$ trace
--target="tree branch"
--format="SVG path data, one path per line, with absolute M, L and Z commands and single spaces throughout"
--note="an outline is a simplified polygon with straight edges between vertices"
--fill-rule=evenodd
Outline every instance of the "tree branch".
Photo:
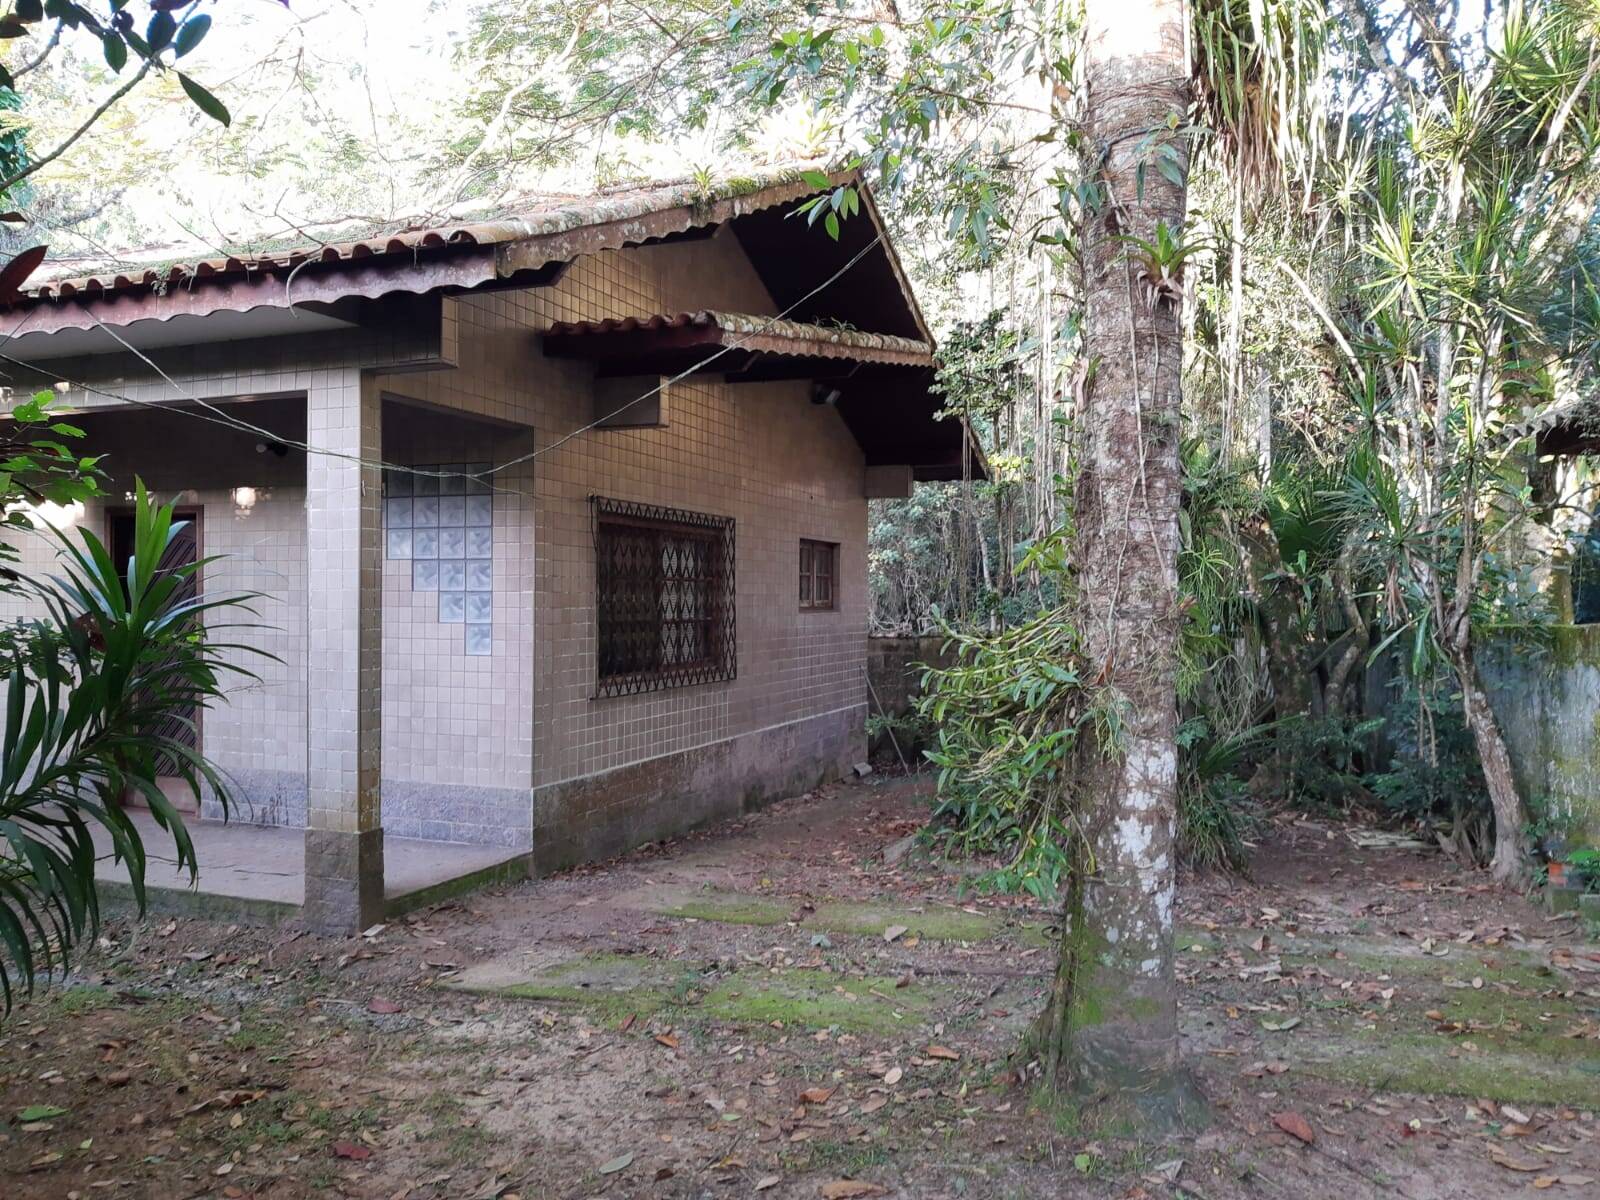
M 146 59 L 140 69 L 96 108 L 84 122 L 50 152 L 0 182 L 0 196 L 7 192 L 17 184 L 56 160 L 74 144 L 118 102 L 146 77 L 153 65 L 153 59 Z
M 1411 97 L 1414 89 L 1411 81 L 1394 62 L 1388 51 L 1382 32 L 1364 0 L 1338 0 L 1348 19 L 1361 38 L 1371 65 L 1382 72 L 1400 96 Z
M 39 67 L 55 49 L 59 43 L 63 29 L 63 22 L 58 21 L 41 51 L 35 58 L 11 72 L 13 81 Z

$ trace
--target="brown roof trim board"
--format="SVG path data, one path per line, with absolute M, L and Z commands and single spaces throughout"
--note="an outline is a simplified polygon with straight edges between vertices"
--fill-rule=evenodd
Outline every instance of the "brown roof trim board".
M 544 351 L 549 356 L 600 360 L 617 357 L 636 359 L 660 353 L 699 348 L 738 350 L 750 353 L 842 359 L 853 362 L 916 367 L 933 365 L 933 349 L 927 342 L 885 334 L 783 320 L 777 318 L 703 310 L 671 316 L 556 323 L 544 336 Z

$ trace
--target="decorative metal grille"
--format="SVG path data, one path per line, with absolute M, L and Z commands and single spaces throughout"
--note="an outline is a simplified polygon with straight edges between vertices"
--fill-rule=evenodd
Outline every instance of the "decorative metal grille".
M 736 676 L 734 519 L 596 497 L 592 497 L 597 583 L 597 695 L 608 697 L 731 679 Z

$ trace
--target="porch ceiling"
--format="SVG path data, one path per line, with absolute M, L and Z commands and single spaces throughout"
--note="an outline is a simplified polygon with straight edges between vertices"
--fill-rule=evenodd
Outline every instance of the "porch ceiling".
M 102 464 L 116 489 L 131 488 L 136 475 L 157 492 L 251 486 L 286 486 L 304 483 L 304 454 L 293 447 L 305 440 L 306 428 L 304 400 L 297 396 L 253 399 L 217 405 L 232 419 L 255 427 L 260 433 L 242 429 L 192 403 L 82 411 L 69 418 L 85 431 L 81 452 L 102 457 Z

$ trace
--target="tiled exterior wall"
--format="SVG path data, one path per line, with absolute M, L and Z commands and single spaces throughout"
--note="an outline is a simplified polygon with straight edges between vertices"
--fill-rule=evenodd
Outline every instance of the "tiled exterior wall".
M 255 503 L 246 509 L 235 504 L 230 491 L 182 493 L 181 503 L 201 506 L 202 553 L 219 559 L 204 572 L 203 585 L 214 592 L 253 593 L 255 616 L 240 612 L 236 618 L 256 626 L 226 639 L 248 643 L 266 653 L 247 657 L 243 664 L 259 678 L 230 680 L 227 703 L 206 714 L 202 731 L 204 752 L 228 774 L 236 797 L 232 818 L 257 824 L 305 825 L 306 699 L 307 628 L 304 487 L 256 488 Z M 221 815 L 209 804 L 202 815 Z
M 551 865 L 620 848 L 733 810 L 750 800 L 817 782 L 864 751 L 866 612 L 866 509 L 861 452 L 834 410 L 812 404 L 807 383 L 729 385 L 714 376 L 697 376 L 670 387 L 666 428 L 590 431 L 538 456 L 530 480 L 535 502 L 534 673 L 535 854 Z M 419 400 L 534 426 L 536 445 L 546 448 L 594 419 L 589 365 L 539 357 L 536 333 L 556 321 L 636 316 L 710 308 L 768 314 L 776 311 L 730 232 L 707 240 L 605 253 L 576 261 L 556 287 L 464 298 L 450 304 L 462 370 L 385 379 L 384 385 Z M 738 673 L 736 680 L 599 700 L 595 698 L 594 554 L 589 496 L 596 494 L 736 518 Z M 841 544 L 838 610 L 801 613 L 798 607 L 798 541 L 802 536 Z M 583 837 L 581 854 L 540 847 L 541 838 L 577 844 L 581 825 L 607 829 L 606 838 Z M 706 758 L 705 747 L 765 744 L 765 761 L 741 751 Z
M 533 757 L 532 653 L 533 631 L 534 532 L 531 466 L 504 471 L 492 484 L 491 654 L 468 653 L 464 622 L 441 621 L 439 589 L 415 586 L 412 559 L 385 555 L 383 592 L 384 826 L 391 835 L 526 848 L 531 838 L 530 791 Z M 406 424 L 403 410 L 390 409 L 385 441 L 387 462 L 431 466 L 504 462 L 531 447 L 525 435 L 486 433 L 482 425 L 461 423 L 450 438 Z

